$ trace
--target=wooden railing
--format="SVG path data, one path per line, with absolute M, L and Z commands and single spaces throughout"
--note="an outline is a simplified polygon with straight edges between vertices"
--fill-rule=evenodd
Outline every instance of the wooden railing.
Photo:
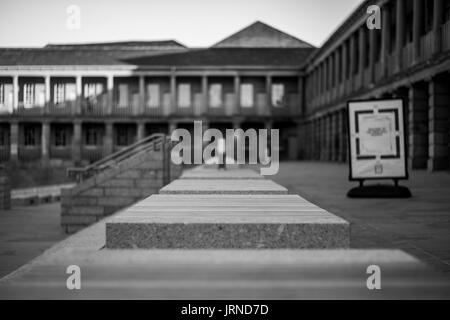
M 414 63 L 414 43 L 412 42 L 410 43 L 408 43 L 403 49 L 402 56 L 402 60 L 401 67 L 404 69 L 409 67 L 413 65 Z
M 103 156 L 103 147 L 100 145 L 96 146 L 82 146 L 81 151 L 81 158 L 90 162 L 94 162 L 100 160 Z
M 5 162 L 9 160 L 10 158 L 10 146 L 8 145 L 4 146 L 0 146 L 0 161 L 5 161 Z

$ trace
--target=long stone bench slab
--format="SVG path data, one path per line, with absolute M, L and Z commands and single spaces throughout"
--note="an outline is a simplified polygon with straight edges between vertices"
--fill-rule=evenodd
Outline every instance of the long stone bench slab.
M 218 170 L 214 168 L 209 168 L 202 166 L 200 166 L 193 169 L 185 170 L 179 179 L 233 179 L 237 180 L 242 179 L 264 179 L 264 177 L 258 173 L 250 169 L 236 169 Z
M 251 194 L 278 194 L 282 195 L 288 193 L 288 190 L 284 187 L 270 180 L 264 179 L 244 180 L 246 179 L 212 179 L 208 180 L 196 179 L 191 180 L 187 179 L 179 179 L 172 182 L 160 190 L 159 194 L 236 194 L 240 195 Z
M 117 214 L 106 226 L 106 248 L 154 248 L 158 249 L 177 248 L 192 249 L 235 248 L 273 249 L 288 248 L 304 249 L 331 248 L 349 248 L 349 223 L 295 195 L 154 195 Z
M 414 258 L 398 250 L 130 250 L 107 250 L 91 251 L 66 249 L 38 261 L 22 273 L 0 284 L 0 299 L 209 299 L 404 299 L 447 299 L 450 295 L 450 287 L 443 277 L 438 275 Z M 366 285 L 368 275 L 366 271 L 369 265 L 378 265 L 382 273 L 382 290 L 369 290 Z M 81 270 L 81 290 L 68 290 L 66 286 L 67 277 L 66 268 L 70 265 L 78 265 Z

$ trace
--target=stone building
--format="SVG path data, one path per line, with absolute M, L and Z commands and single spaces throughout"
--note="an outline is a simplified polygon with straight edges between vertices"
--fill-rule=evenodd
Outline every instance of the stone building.
M 320 49 L 260 22 L 255 23 L 208 48 L 188 48 L 175 41 L 124 42 L 62 45 L 48 45 L 43 48 L 0 48 L 0 161 L 28 166 L 69 166 L 93 162 L 153 133 L 170 132 L 177 127 L 192 129 L 193 120 L 202 120 L 205 125 L 223 130 L 227 128 L 280 128 L 281 159 L 309 159 L 329 161 L 347 161 L 346 101 L 356 99 L 401 97 L 406 101 L 409 154 L 411 168 L 435 170 L 449 169 L 450 41 L 450 0 L 381 0 L 364 2 L 335 30 Z M 381 7 L 382 29 L 369 30 L 366 25 L 367 7 L 375 4 Z

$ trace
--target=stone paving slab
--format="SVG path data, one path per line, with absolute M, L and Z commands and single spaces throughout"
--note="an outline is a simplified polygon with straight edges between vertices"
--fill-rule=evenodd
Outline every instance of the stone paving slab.
M 235 179 L 223 180 L 217 179 L 205 180 L 197 179 L 199 180 L 179 179 L 172 182 L 160 190 L 159 194 L 287 194 L 288 192 L 286 188 L 270 180 L 262 179 L 247 180 L 243 179 Z
M 171 248 L 199 249 L 224 248 L 273 248 L 349 248 L 349 224 L 345 221 L 295 195 L 154 195 L 119 213 L 106 224 L 106 248 L 156 248 L 160 249 Z
M 419 299 L 449 298 L 449 284 L 411 256 L 396 250 L 129 250 L 107 250 L 93 251 L 76 249 L 70 250 L 66 249 L 57 254 L 51 255 L 31 266 L 29 270 L 21 275 L 0 284 L 0 299 L 181 299 Z M 367 277 L 366 270 L 368 266 L 376 264 L 382 269 L 382 290 L 368 290 L 366 285 Z M 66 285 L 67 276 L 66 271 L 67 265 L 78 265 L 81 270 L 81 290 L 67 290 Z
M 209 168 L 200 166 L 193 169 L 185 170 L 179 179 L 238 179 L 264 179 L 264 176 L 261 175 L 253 170 L 249 169 L 236 169 L 218 170 L 214 168 Z

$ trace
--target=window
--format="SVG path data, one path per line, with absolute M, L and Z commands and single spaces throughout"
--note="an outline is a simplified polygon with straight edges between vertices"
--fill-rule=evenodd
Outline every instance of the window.
M 160 88 L 159 84 L 149 84 L 147 87 L 147 106 L 150 108 L 158 108 L 160 105 Z
M 252 84 L 243 84 L 241 85 L 240 96 L 240 103 L 241 107 L 248 108 L 249 108 L 253 107 L 254 103 L 254 99 L 253 86 Z
M 220 84 L 211 84 L 211 86 L 209 88 L 209 103 L 211 108 L 218 108 L 222 107 L 223 103 L 222 98 L 222 85 Z
M 98 146 L 100 141 L 100 134 L 98 129 L 94 127 L 88 127 L 87 129 L 86 127 L 85 144 L 87 146 Z
M 178 107 L 183 108 L 187 108 L 191 106 L 191 89 L 190 84 L 179 84 L 178 87 Z
M 118 92 L 119 96 L 118 99 L 119 103 L 119 107 L 127 107 L 129 103 L 129 88 L 127 84 L 120 84 L 118 88 Z
M 271 91 L 271 98 L 272 106 L 277 107 L 283 106 L 285 98 L 285 88 L 283 84 L 272 84 Z
M 38 137 L 37 139 L 38 133 L 34 126 L 25 126 L 24 129 L 24 146 L 27 147 L 36 147 L 38 144 Z
M 54 133 L 54 146 L 57 147 L 66 147 L 68 144 L 68 135 L 67 130 L 64 129 L 66 128 L 62 128 L 56 127 Z
M 45 85 L 43 84 L 37 84 L 27 83 L 29 84 L 24 84 L 23 89 L 23 104 L 25 108 L 38 107 L 44 106 L 45 104 Z
M 73 83 L 58 83 L 54 85 L 54 95 L 53 100 L 54 104 L 58 105 L 59 104 L 63 104 L 66 102 L 71 101 L 75 101 L 76 99 L 76 85 Z
M 84 98 L 91 99 L 89 100 L 94 100 L 103 93 L 103 85 L 100 83 L 86 83 L 84 86 Z

